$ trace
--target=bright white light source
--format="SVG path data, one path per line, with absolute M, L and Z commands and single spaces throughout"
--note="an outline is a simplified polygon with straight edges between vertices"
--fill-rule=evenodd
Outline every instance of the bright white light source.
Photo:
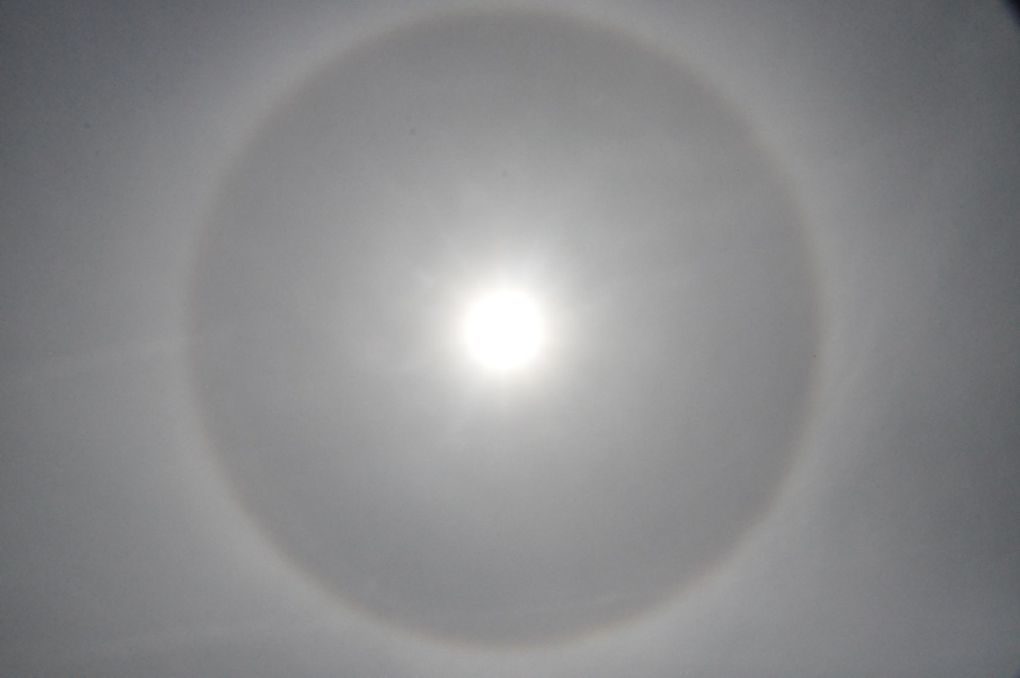
M 468 307 L 462 327 L 462 336 L 470 356 L 481 366 L 492 371 L 503 372 L 518 369 L 534 361 L 545 341 L 545 328 L 539 307 L 531 297 L 522 291 L 511 289 L 498 289 L 481 294 Z

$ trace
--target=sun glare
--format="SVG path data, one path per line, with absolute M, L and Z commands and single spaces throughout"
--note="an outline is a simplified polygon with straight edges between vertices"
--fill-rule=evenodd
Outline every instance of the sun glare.
M 469 304 L 464 317 L 462 328 L 462 338 L 469 355 L 474 362 L 487 370 L 495 372 L 506 372 L 520 369 L 534 362 L 545 343 L 545 327 L 540 307 L 533 298 L 521 290 L 504 288 L 487 291 L 479 295 Z

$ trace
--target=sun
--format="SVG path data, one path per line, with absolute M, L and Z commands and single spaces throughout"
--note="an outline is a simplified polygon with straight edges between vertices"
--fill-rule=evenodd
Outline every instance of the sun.
M 537 300 L 525 290 L 506 287 L 501 287 L 481 292 L 469 302 L 464 314 L 461 329 L 461 338 L 468 355 L 475 364 L 490 372 L 505 373 L 519 370 L 533 364 L 539 356 L 546 342 L 546 326 L 541 307 Z

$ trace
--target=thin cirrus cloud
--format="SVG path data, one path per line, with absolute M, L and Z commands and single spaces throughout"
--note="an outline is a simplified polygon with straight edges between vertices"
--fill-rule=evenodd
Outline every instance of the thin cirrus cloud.
M 1020 665 L 1017 568 L 1016 267 L 1018 55 L 1015 23 L 1004 3 L 878 4 L 823 8 L 798 0 L 769 3 L 329 3 L 305 0 L 285 5 L 4 3 L 0 18 L 3 243 L 0 247 L 0 460 L 0 666 L 11 675 L 384 675 L 388 676 L 1009 675 Z

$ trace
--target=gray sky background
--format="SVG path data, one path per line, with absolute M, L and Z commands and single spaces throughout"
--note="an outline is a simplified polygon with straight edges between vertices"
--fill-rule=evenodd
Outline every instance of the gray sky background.
M 13 675 L 690 676 L 1011 676 L 1020 666 L 1020 195 L 1020 33 L 1003 4 L 870 2 L 850 7 L 790 2 L 625 3 L 511 10 L 509 3 L 230 3 L 0 3 L 0 234 L 0 668 Z M 448 337 L 467 293 L 501 276 L 542 293 L 557 332 L 542 370 L 501 383 L 471 370 Z

